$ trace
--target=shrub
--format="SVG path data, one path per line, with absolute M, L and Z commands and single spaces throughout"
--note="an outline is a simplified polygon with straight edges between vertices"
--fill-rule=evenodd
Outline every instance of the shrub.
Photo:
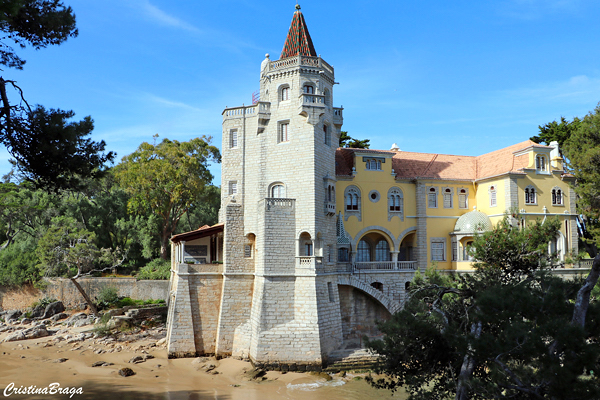
M 119 300 L 117 288 L 108 286 L 102 288 L 96 298 L 98 306 L 103 309 L 108 308 L 116 304 Z
M 153 260 L 145 266 L 140 269 L 137 275 L 137 279 L 144 280 L 168 280 L 170 277 L 170 262 L 159 258 Z

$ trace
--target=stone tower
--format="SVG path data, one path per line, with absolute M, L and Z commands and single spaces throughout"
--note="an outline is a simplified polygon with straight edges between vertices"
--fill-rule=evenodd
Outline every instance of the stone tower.
M 216 347 L 216 354 L 247 357 L 259 364 L 281 363 L 321 365 L 341 341 L 342 332 L 337 284 L 333 277 L 336 272 L 335 155 L 342 123 L 342 109 L 333 107 L 334 69 L 316 53 L 299 5 L 296 10 L 279 60 L 271 61 L 268 53 L 260 68 L 260 99 L 250 106 L 227 108 L 223 113 L 223 129 L 222 202 L 219 221 L 225 224 L 223 284 Z

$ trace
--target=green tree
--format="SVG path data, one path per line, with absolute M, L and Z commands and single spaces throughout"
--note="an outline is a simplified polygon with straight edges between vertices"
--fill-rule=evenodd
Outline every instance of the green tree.
M 571 121 L 566 120 L 564 117 L 560 117 L 560 122 L 554 121 L 547 123 L 548 124 L 538 126 L 540 133 L 537 135 L 530 138 L 530 140 L 547 145 L 554 141 L 558 142 L 561 155 L 564 155 L 563 148 L 565 143 L 578 128 L 581 121 L 576 117 Z
M 209 162 L 220 162 L 220 154 L 218 149 L 210 144 L 210 139 L 204 136 L 185 142 L 173 141 L 165 139 L 158 144 L 142 143 L 136 151 L 130 155 L 123 158 L 122 162 L 115 169 L 115 175 L 119 183 L 131 196 L 128 203 L 128 208 L 130 212 L 142 215 L 153 215 L 159 226 L 156 233 L 160 243 L 160 257 L 166 260 L 168 256 L 169 239 L 174 233 L 180 220 L 193 204 L 205 194 L 213 177 L 208 169 Z
M 119 260 L 120 252 L 107 249 L 99 249 L 94 243 L 94 233 L 87 230 L 74 219 L 63 217 L 58 217 L 53 220 L 53 224 L 41 239 L 36 250 L 40 263 L 40 270 L 47 276 L 66 275 L 76 287 L 87 303 L 94 315 L 98 314 L 97 308 L 76 279 L 92 273 L 115 268 L 122 263 L 123 259 Z
M 115 154 L 111 152 L 103 153 L 105 146 L 104 141 L 94 142 L 86 138 L 91 132 L 93 125 L 91 118 L 87 116 L 82 122 L 68 122 L 75 114 L 71 111 L 49 109 L 39 106 L 31 107 L 25 99 L 23 92 L 14 80 L 10 80 L 0 77 L 0 143 L 6 146 L 14 160 L 14 164 L 24 178 L 36 183 L 37 186 L 55 190 L 78 187 L 80 178 L 102 175 L 104 164 L 113 160 Z M 0 39 L 0 65 L 10 68 L 22 69 L 26 61 L 19 56 L 13 45 L 23 49 L 29 46 L 37 50 L 48 46 L 61 44 L 69 38 L 77 36 L 75 16 L 71 8 L 66 6 L 60 0 L 4 0 L 0 5 L 0 31 L 4 34 Z M 18 100 L 11 101 L 9 96 L 9 89 Z
M 582 225 L 590 235 L 582 239 L 598 247 L 600 243 L 600 104 L 595 109 L 587 114 L 578 124 L 577 128 L 565 143 L 564 151 L 568 159 L 569 170 L 577 179 L 574 189 L 578 197 L 578 211 L 586 217 Z
M 456 276 L 441 276 L 435 271 L 428 271 L 424 279 L 417 275 L 411 287 L 410 296 L 403 310 L 381 326 L 385 339 L 369 344 L 381 357 L 381 370 L 387 374 L 387 378 L 371 381 L 375 386 L 394 390 L 402 386 L 410 393 L 410 399 L 541 399 L 597 399 L 600 395 L 600 381 L 592 371 L 598 371 L 600 352 L 597 333 L 600 308 L 597 302 L 590 302 L 590 293 L 600 275 L 600 257 L 595 259 L 592 270 L 584 283 L 579 280 L 566 281 L 549 273 L 544 266 L 549 259 L 547 255 L 547 238 L 557 235 L 558 221 L 534 224 L 524 229 L 513 228 L 508 217 L 492 231 L 484 234 L 474 240 L 474 256 L 478 261 L 474 273 Z
M 339 141 L 339 147 L 348 148 L 356 148 L 369 149 L 370 145 L 370 139 L 366 139 L 362 140 L 353 138 L 349 136 L 347 131 L 341 131 Z

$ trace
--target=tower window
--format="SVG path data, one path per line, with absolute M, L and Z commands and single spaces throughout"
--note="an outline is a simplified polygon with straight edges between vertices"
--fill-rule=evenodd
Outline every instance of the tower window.
M 286 123 L 280 123 L 279 130 L 279 138 L 278 142 L 288 142 L 289 140 L 289 122 L 284 122 Z
M 230 146 L 231 148 L 235 148 L 238 146 L 238 142 L 237 129 L 234 129 L 230 130 Z
M 270 197 L 273 198 L 285 198 L 285 189 L 284 185 L 280 184 L 276 184 L 271 187 L 270 193 Z
M 289 87 L 285 87 L 281 89 L 281 101 L 284 101 L 289 100 L 289 93 L 290 89 Z
M 323 125 L 324 139 L 324 143 L 329 146 L 331 145 L 331 136 L 329 131 L 327 125 Z
M 230 195 L 234 195 L 237 194 L 237 181 L 230 181 L 229 184 L 229 193 Z
M 307 94 L 314 94 L 314 87 L 311 85 L 304 85 L 303 90 L 304 93 Z

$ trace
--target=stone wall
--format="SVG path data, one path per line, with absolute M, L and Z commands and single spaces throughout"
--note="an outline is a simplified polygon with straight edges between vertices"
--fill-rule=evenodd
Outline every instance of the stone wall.
M 137 280 L 134 278 L 81 278 L 77 280 L 82 287 L 93 301 L 97 297 L 102 289 L 106 287 L 113 287 L 117 289 L 119 296 L 128 297 L 138 300 L 168 300 L 168 295 L 169 281 L 165 280 Z M 43 294 L 45 296 L 58 299 L 64 303 L 66 307 L 75 307 L 85 301 L 70 279 L 47 279 L 48 285 Z

